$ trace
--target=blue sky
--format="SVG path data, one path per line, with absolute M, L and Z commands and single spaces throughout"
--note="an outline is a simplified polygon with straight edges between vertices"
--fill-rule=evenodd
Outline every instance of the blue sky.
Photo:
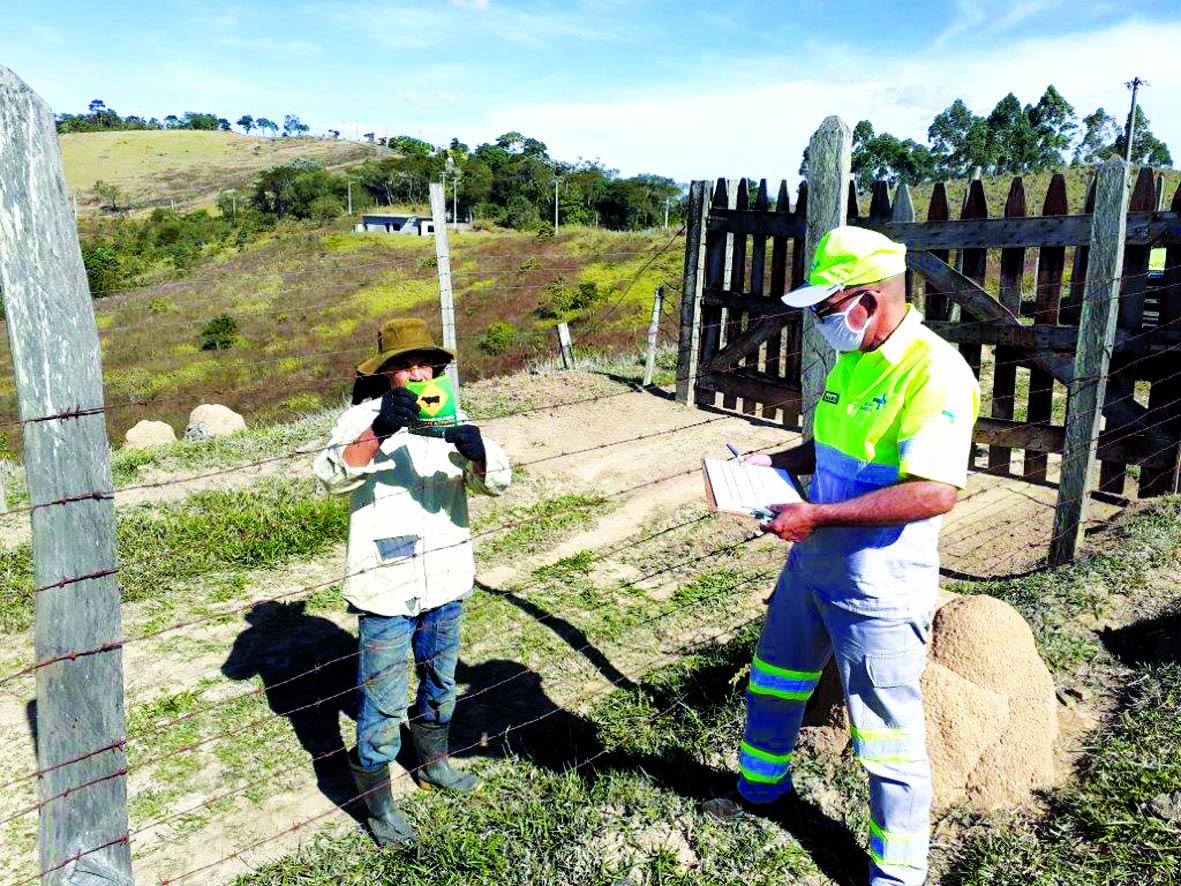
M 293 111 L 316 131 L 408 133 L 438 144 L 455 135 L 472 145 L 513 129 L 541 138 L 560 159 L 597 158 L 626 174 L 649 171 L 690 178 L 744 175 L 794 178 L 806 139 L 825 115 L 836 112 L 851 124 L 868 117 L 878 129 L 922 140 L 931 117 L 958 96 L 982 114 L 1011 89 L 1023 101 L 1034 101 L 1052 81 L 1082 115 L 1101 105 L 1122 120 L 1129 96 L 1122 83 L 1137 73 L 1151 83 L 1142 96 L 1156 134 L 1167 141 L 1181 166 L 1181 68 L 1173 54 L 1181 43 L 1181 9 L 1176 2 L 1142 1 L 1130 15 L 1125 4 L 1060 0 L 916 2 L 779 3 L 733 0 L 724 3 L 604 0 L 558 3 L 503 0 L 319 0 L 249 3 L 46 0 L 2 0 L 0 62 L 15 70 L 58 111 L 81 111 L 96 97 L 122 112 L 161 116 L 188 110 L 279 118 Z

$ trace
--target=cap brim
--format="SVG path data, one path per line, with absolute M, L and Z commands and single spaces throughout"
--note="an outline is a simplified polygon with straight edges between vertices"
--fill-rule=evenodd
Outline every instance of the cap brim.
M 782 302 L 790 307 L 801 308 L 812 306 L 821 302 L 841 291 L 843 287 L 839 284 L 806 285 L 787 293 L 781 297 Z

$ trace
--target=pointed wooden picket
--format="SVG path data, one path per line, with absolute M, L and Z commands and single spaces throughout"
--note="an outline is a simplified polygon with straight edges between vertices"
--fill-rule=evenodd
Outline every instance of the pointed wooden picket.
M 1013 419 L 1016 391 L 1018 349 L 999 345 L 995 348 L 991 412 L 992 418 Z M 1020 316 L 1022 309 L 1022 284 L 1024 273 L 1025 249 L 1021 247 L 1001 249 L 999 301 L 1015 315 Z M 1012 182 L 1004 209 L 1004 218 L 1024 218 L 1027 213 L 1026 200 L 1022 177 L 1017 177 Z M 989 452 L 988 470 L 993 473 L 1009 473 L 1011 469 L 1011 448 L 1002 446 L 991 446 Z
M 1057 326 L 1065 262 L 1065 246 L 1044 246 L 1039 249 L 1033 317 L 1035 325 Z M 1033 366 L 1030 371 L 1030 379 L 1026 421 L 1031 424 L 1049 425 L 1052 419 L 1053 407 L 1054 379 L 1049 373 Z M 1043 202 L 1042 217 L 1066 215 L 1068 211 L 1066 184 L 1063 174 L 1055 174 L 1052 178 Z M 1023 462 L 1023 476 L 1029 481 L 1045 481 L 1047 476 L 1048 453 L 1026 450 Z

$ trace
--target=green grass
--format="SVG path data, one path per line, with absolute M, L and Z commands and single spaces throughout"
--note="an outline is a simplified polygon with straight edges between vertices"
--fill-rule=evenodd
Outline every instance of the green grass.
M 305 401 L 275 408 L 279 422 L 259 426 L 227 436 L 203 441 L 179 440 L 175 443 L 144 449 L 119 449 L 111 452 L 112 473 L 117 487 L 142 482 L 150 471 L 171 474 L 194 471 L 206 471 L 293 453 L 296 447 L 326 437 L 345 405 L 342 401 L 338 407 L 307 410 L 312 403 Z M 308 453 L 306 459 L 311 460 L 315 454 Z
M 671 664 L 652 671 L 634 688 L 616 690 L 575 719 L 573 735 L 547 756 L 536 743 L 501 761 L 470 762 L 486 779 L 485 788 L 470 799 L 414 791 L 401 803 L 421 831 L 422 845 L 411 854 L 375 850 L 360 831 L 320 835 L 312 843 L 242 879 L 242 883 L 439 883 L 736 884 L 856 881 L 864 874 L 860 845 L 866 829 L 867 781 L 847 752 L 840 760 L 799 754 L 794 778 L 807 811 L 784 827 L 752 819 L 720 825 L 701 814 L 701 801 L 732 784 L 732 753 L 744 721 L 741 676 L 757 633 L 757 622 L 723 644 L 708 642 Z M 1160 884 L 1181 882 L 1181 827 L 1165 819 L 1162 803 L 1181 783 L 1181 664 L 1150 662 L 1133 671 L 1112 658 L 1088 624 L 1119 611 L 1151 614 L 1176 592 L 1167 571 L 1181 549 L 1181 521 L 1176 500 L 1144 507 L 1105 537 L 1094 554 L 1075 565 L 1016 580 L 958 588 L 990 593 L 1016 605 L 1028 619 L 1060 682 L 1089 681 L 1092 695 L 1108 699 L 1111 709 L 1068 786 L 1045 796 L 1046 810 L 974 815 L 954 809 L 946 820 L 958 842 L 937 852 L 934 882 L 970 886 L 990 884 Z M 670 602 L 699 603 L 734 598 L 735 583 L 751 576 L 723 562 L 680 581 Z M 542 588 L 529 594 L 540 603 L 566 589 L 567 607 L 594 573 L 587 551 L 535 572 Z M 596 644 L 630 619 L 590 614 L 584 625 Z M 599 598 L 617 601 L 624 595 L 607 587 Z M 629 644 L 641 642 L 642 631 L 627 636 Z
M 154 600 L 164 607 L 177 603 L 171 596 L 182 582 L 272 567 L 299 558 L 309 558 L 346 539 L 348 514 L 344 500 L 315 494 L 314 480 L 290 482 L 263 481 L 246 490 L 197 492 L 179 502 L 119 509 L 116 532 L 123 602 Z M 9 632 L 23 630 L 32 622 L 34 592 L 30 543 L 0 551 L 0 629 Z
M 973 822 L 967 848 L 945 882 L 965 886 L 1089 886 L 1095 884 L 1170 884 L 1181 882 L 1181 820 L 1168 820 L 1153 808 L 1181 787 L 1181 664 L 1148 665 L 1129 680 L 1117 712 L 1107 721 L 1069 787 L 1051 794 L 1045 816 L 998 815 Z
M 614 693 L 573 727 L 575 737 L 548 757 L 544 751 L 477 766 L 487 782 L 474 798 L 455 798 L 432 792 L 414 792 L 402 805 L 420 830 L 421 846 L 413 855 L 374 850 L 363 834 L 323 835 L 299 852 L 242 879 L 244 883 L 338 883 L 397 882 L 401 884 L 528 884 L 565 882 L 601 886 L 620 883 L 703 884 L 778 884 L 817 874 L 815 864 L 799 842 L 761 821 L 722 826 L 702 816 L 698 802 L 730 778 L 708 763 L 720 746 L 732 746 L 740 726 L 741 691 L 729 683 L 729 673 L 748 657 L 754 634 L 750 632 L 722 647 L 708 647 L 659 672 L 634 689 Z
M 534 554 L 551 545 L 570 531 L 589 527 L 601 515 L 609 511 L 613 504 L 603 495 L 573 493 L 546 499 L 528 506 L 496 509 L 483 518 L 475 528 L 478 533 L 483 525 L 492 526 L 512 524 L 512 529 L 484 537 L 479 542 L 481 556 L 489 560 L 503 559 L 508 556 L 526 556 Z

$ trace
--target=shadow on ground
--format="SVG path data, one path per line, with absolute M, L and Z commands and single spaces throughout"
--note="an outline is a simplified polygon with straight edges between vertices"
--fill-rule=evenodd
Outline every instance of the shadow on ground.
M 699 803 L 732 789 L 735 773 L 706 765 L 686 749 L 665 746 L 655 753 L 639 753 L 608 746 L 597 723 L 562 707 L 548 695 L 542 675 L 519 662 L 495 658 L 474 664 L 460 659 L 455 678 L 465 689 L 458 700 L 450 743 L 456 758 L 522 759 L 560 773 L 575 768 L 589 784 L 605 774 L 642 771 L 663 788 Z M 247 616 L 250 627 L 238 637 L 222 671 L 235 681 L 261 677 L 271 709 L 287 719 L 315 769 L 319 788 L 330 801 L 348 809 L 356 793 L 343 751 L 347 742 L 340 729 L 340 713 L 356 719 L 356 637 L 325 618 L 308 615 L 301 604 L 268 602 L 254 608 Z M 485 591 L 503 598 L 554 631 L 574 653 L 582 656 L 622 693 L 644 694 L 656 710 L 666 709 L 678 701 L 705 716 L 733 705 L 733 677 L 749 660 L 748 644 L 737 642 L 713 650 L 709 663 L 694 670 L 676 689 L 628 680 L 578 627 L 511 593 L 482 586 Z M 807 850 L 824 874 L 839 884 L 863 881 L 866 857 L 849 830 L 807 802 L 798 803 L 790 821 L 777 822 Z M 405 729 L 399 763 L 411 771 L 418 765 Z
M 356 637 L 327 618 L 306 614 L 304 602 L 287 603 L 269 600 L 252 608 L 244 617 L 250 627 L 238 635 L 221 672 L 232 680 L 247 680 L 260 676 L 269 706 L 275 714 L 288 719 L 298 741 L 309 756 L 321 792 L 335 805 L 346 806 L 356 793 L 348 766 L 340 726 L 341 712 L 354 721 L 357 715 L 356 682 Z
M 1098 637 L 1109 653 L 1126 665 L 1136 667 L 1151 664 L 1181 663 L 1181 609 L 1138 621 L 1116 629 L 1105 628 L 1098 633 Z

